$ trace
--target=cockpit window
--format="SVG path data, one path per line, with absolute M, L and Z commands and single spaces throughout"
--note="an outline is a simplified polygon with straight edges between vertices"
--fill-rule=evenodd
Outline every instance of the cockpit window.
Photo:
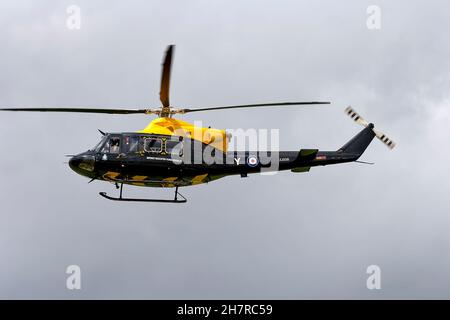
M 123 139 L 123 152 L 126 153 L 135 153 L 139 152 L 139 136 L 131 135 L 125 135 Z
M 113 153 L 117 154 L 120 153 L 120 137 L 110 137 L 107 141 L 105 145 L 103 146 L 102 151 L 104 153 Z
M 96 152 L 99 152 L 100 150 L 100 149 L 104 143 L 107 138 L 107 136 L 103 136 L 102 138 L 96 145 L 92 150 Z
M 159 138 L 150 137 L 146 137 L 145 139 L 144 137 L 144 151 L 152 153 L 161 153 L 162 149 L 162 140 Z
M 120 151 L 120 137 L 113 137 L 109 139 L 110 145 L 110 153 L 119 153 Z

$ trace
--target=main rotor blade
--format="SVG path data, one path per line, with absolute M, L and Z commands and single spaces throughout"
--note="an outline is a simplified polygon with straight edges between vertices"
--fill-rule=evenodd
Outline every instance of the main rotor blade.
M 139 114 L 148 112 L 146 109 L 108 109 L 86 108 L 0 108 L 0 111 L 10 111 L 33 112 L 62 112 L 85 113 L 89 113 L 110 114 Z
M 170 105 L 169 96 L 170 82 L 171 68 L 172 60 L 172 56 L 174 48 L 174 45 L 169 45 L 164 59 L 161 79 L 160 98 L 163 107 L 169 107 Z
M 313 105 L 326 104 L 330 104 L 330 102 L 322 102 L 315 101 L 311 102 L 292 102 L 270 103 L 258 104 L 236 105 L 229 106 L 213 107 L 204 108 L 192 109 L 181 109 L 181 113 L 187 113 L 203 111 L 220 110 L 226 109 L 245 108 L 261 107 L 280 106 L 304 105 Z

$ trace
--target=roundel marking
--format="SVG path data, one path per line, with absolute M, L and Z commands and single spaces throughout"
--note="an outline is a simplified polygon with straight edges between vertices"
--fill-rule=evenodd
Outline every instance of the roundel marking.
M 257 166 L 259 162 L 257 158 L 258 157 L 253 156 L 249 156 L 247 159 L 247 164 L 251 167 L 255 167 Z

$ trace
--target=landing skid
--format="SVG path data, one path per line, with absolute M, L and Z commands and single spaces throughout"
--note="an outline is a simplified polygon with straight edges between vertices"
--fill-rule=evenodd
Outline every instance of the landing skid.
M 187 199 L 182 195 L 178 192 L 178 186 L 176 186 L 175 192 L 174 199 L 153 199 L 131 198 L 125 198 L 121 195 L 123 195 L 123 183 L 121 183 L 120 186 L 120 193 L 119 197 L 112 197 L 107 195 L 106 192 L 100 192 L 99 195 L 109 200 L 118 201 L 139 202 L 149 202 L 170 203 L 183 203 L 187 202 Z M 179 195 L 183 199 L 177 199 Z

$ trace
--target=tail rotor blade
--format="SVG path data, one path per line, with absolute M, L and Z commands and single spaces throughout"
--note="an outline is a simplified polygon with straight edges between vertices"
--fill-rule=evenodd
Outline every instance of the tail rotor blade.
M 369 123 L 360 116 L 354 109 L 349 106 L 345 110 L 346 114 L 350 116 L 354 121 L 363 126 L 367 127 Z
M 381 132 L 377 130 L 373 129 L 374 133 L 375 133 L 377 138 L 385 144 L 388 148 L 393 149 L 396 145 L 397 144 L 393 141 L 382 132 Z

